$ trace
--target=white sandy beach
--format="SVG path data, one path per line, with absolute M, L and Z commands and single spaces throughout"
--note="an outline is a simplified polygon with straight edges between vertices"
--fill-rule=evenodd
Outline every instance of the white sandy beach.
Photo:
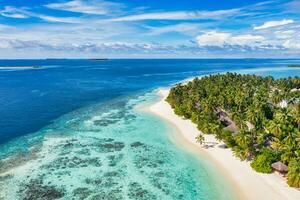
M 240 199 L 257 200 L 300 200 L 300 191 L 289 187 L 281 176 L 277 174 L 263 174 L 255 172 L 250 166 L 250 162 L 242 161 L 235 157 L 230 149 L 223 149 L 217 146 L 223 143 L 216 140 L 214 136 L 210 135 L 205 135 L 205 144 L 216 144 L 209 148 L 203 148 L 200 144 L 196 143 L 195 137 L 200 133 L 195 124 L 193 124 L 190 120 L 186 120 L 175 115 L 169 104 L 165 100 L 169 92 L 169 89 L 160 89 L 159 92 L 161 99 L 157 102 L 149 107 L 149 111 L 172 123 L 177 127 L 181 140 L 186 140 L 185 143 L 194 148 L 196 147 L 198 152 L 204 153 L 217 165 L 232 182 L 236 190 Z M 188 146 L 186 144 L 184 148 Z

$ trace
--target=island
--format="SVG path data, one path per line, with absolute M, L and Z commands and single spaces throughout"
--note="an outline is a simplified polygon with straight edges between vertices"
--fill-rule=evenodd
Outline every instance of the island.
M 1 66 L 0 68 L 5 69 L 39 69 L 42 67 L 40 66 Z
M 201 132 L 195 139 L 203 145 L 205 138 L 202 133 L 214 135 L 219 140 L 224 142 L 223 148 L 229 148 L 233 151 L 234 155 L 240 159 L 249 161 L 251 166 L 255 171 L 263 173 L 269 173 L 276 171 L 286 178 L 288 186 L 300 188 L 300 106 L 299 102 L 300 98 L 300 77 L 276 79 L 270 76 L 264 77 L 253 75 L 242 75 L 234 73 L 221 74 L 213 75 L 201 78 L 196 78 L 192 81 L 182 84 L 178 84 L 171 89 L 166 100 L 171 106 L 176 114 L 192 121 Z
M 296 68 L 300 68 L 300 64 L 295 64 L 291 65 L 288 65 L 288 67 Z
M 94 61 L 107 61 L 109 59 L 107 58 L 91 58 L 87 60 Z

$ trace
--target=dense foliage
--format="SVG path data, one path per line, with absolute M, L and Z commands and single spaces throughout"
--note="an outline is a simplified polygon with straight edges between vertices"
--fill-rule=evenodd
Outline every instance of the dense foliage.
M 299 187 L 300 183 L 299 165 L 300 161 L 300 106 L 299 102 L 300 98 L 300 81 L 299 77 L 279 79 L 275 79 L 272 77 L 263 77 L 252 75 L 243 75 L 232 73 L 226 73 L 204 77 L 200 79 L 196 78 L 192 81 L 186 84 L 179 84 L 171 89 L 167 100 L 174 110 L 176 114 L 192 120 L 196 124 L 201 131 L 207 134 L 215 134 L 218 140 L 222 140 L 234 151 L 235 155 L 242 159 L 253 160 L 251 165 L 256 171 L 267 173 L 271 172 L 271 165 L 273 162 L 280 161 L 288 166 L 287 180 L 290 186 Z
M 289 164 L 289 171 L 287 175 L 288 177 L 288 183 L 290 186 L 299 187 L 300 189 L 300 160 L 298 156 L 298 159 L 292 159 Z
M 262 151 L 261 154 L 257 155 L 253 160 L 251 163 L 251 167 L 257 171 L 258 172 L 264 173 L 268 173 L 272 172 L 271 164 L 277 159 L 276 156 L 276 152 L 272 152 L 272 151 L 265 149 L 267 150 Z

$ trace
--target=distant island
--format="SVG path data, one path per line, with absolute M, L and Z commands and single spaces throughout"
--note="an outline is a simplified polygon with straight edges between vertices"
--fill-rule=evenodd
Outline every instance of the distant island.
M 86 60 L 97 61 L 101 61 L 108 60 L 108 58 L 91 58 L 83 59 L 85 58 L 81 58 L 77 60 Z M 55 60 L 53 61 L 58 60 L 75 60 L 71 58 L 46 58 L 46 60 Z
M 1 66 L 1 68 L 14 69 L 39 69 L 42 67 L 40 66 Z
M 87 60 L 96 61 L 104 61 L 109 59 L 107 58 L 92 58 Z
M 68 60 L 68 58 L 47 58 L 44 60 Z
M 288 67 L 300 68 L 300 64 L 296 64 L 298 65 L 288 65 Z
M 218 140 L 222 140 L 225 144 L 224 148 L 230 147 L 235 155 L 242 160 L 250 160 L 252 168 L 258 172 L 265 173 L 270 173 L 275 170 L 282 174 L 286 177 L 288 185 L 292 187 L 300 187 L 300 81 L 300 77 L 276 79 L 272 77 L 264 77 L 252 75 L 242 75 L 234 73 L 213 75 L 201 78 L 196 78 L 192 81 L 185 84 L 178 84 L 170 90 L 169 94 L 166 100 L 171 106 L 176 114 L 190 120 L 197 125 L 197 128 L 204 133 L 209 134 L 214 134 Z M 204 137 L 201 133 L 196 139 L 200 143 L 204 142 Z

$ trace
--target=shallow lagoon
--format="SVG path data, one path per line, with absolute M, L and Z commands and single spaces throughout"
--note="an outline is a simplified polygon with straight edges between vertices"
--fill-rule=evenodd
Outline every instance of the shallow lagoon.
M 129 87 L 133 90 L 116 98 L 113 93 L 109 101 L 94 103 L 72 111 L 56 119 L 36 132 L 18 137 L 7 143 L 1 145 L 0 178 L 0 199 L 155 199 L 235 199 L 235 192 L 230 183 L 222 173 L 209 161 L 205 158 L 177 147 L 170 138 L 176 131 L 173 127 L 156 117 L 140 111 L 135 107 L 154 102 L 158 97 L 152 89 L 161 85 L 166 86 L 172 82 L 192 76 L 194 73 L 163 73 L 148 73 L 136 76 L 132 79 L 126 83 L 120 78 L 114 81 L 119 82 L 112 86 L 111 94 L 116 89 L 125 85 L 124 90 Z M 282 67 L 274 68 L 264 67 L 260 68 L 252 67 L 248 70 L 233 68 L 240 73 L 253 73 L 261 75 L 272 75 L 276 77 L 283 77 L 300 75 L 300 70 Z M 208 62 L 205 66 L 210 66 L 194 74 L 200 75 L 222 71 L 220 66 L 216 67 Z M 51 97 L 49 101 L 55 97 L 44 94 L 41 98 Z M 82 80 L 86 86 L 92 84 L 86 80 Z M 93 91 L 89 86 L 88 90 L 96 94 L 97 90 Z M 10 76 L 2 76 L 2 81 Z M 96 77 L 91 81 L 96 85 Z M 138 92 L 137 88 L 147 88 Z M 35 72 L 46 73 L 36 69 Z M 60 67 L 59 73 L 64 73 Z M 169 64 L 166 60 L 162 64 Z M 32 118 L 25 118 L 30 122 Z M 75 90 L 73 95 L 78 95 Z M 223 70 L 229 70 L 225 66 Z M 41 111 L 39 107 L 36 112 Z
M 16 165 L 19 159 L 2 160 L 1 171 L 8 174 L 1 176 L 1 194 L 4 199 L 54 199 L 58 198 L 65 199 L 200 199 L 234 199 L 234 193 L 227 181 L 209 161 L 199 159 L 194 155 L 183 151 L 169 140 L 168 135 L 174 133 L 175 129 L 152 115 L 136 110 L 135 106 L 144 103 L 150 103 L 158 97 L 152 92 L 139 97 L 135 100 L 123 99 L 105 106 L 94 106 L 73 112 L 58 119 L 53 125 L 42 130 L 44 137 L 42 145 L 32 147 L 27 159 L 22 166 L 11 169 L 5 165 Z

